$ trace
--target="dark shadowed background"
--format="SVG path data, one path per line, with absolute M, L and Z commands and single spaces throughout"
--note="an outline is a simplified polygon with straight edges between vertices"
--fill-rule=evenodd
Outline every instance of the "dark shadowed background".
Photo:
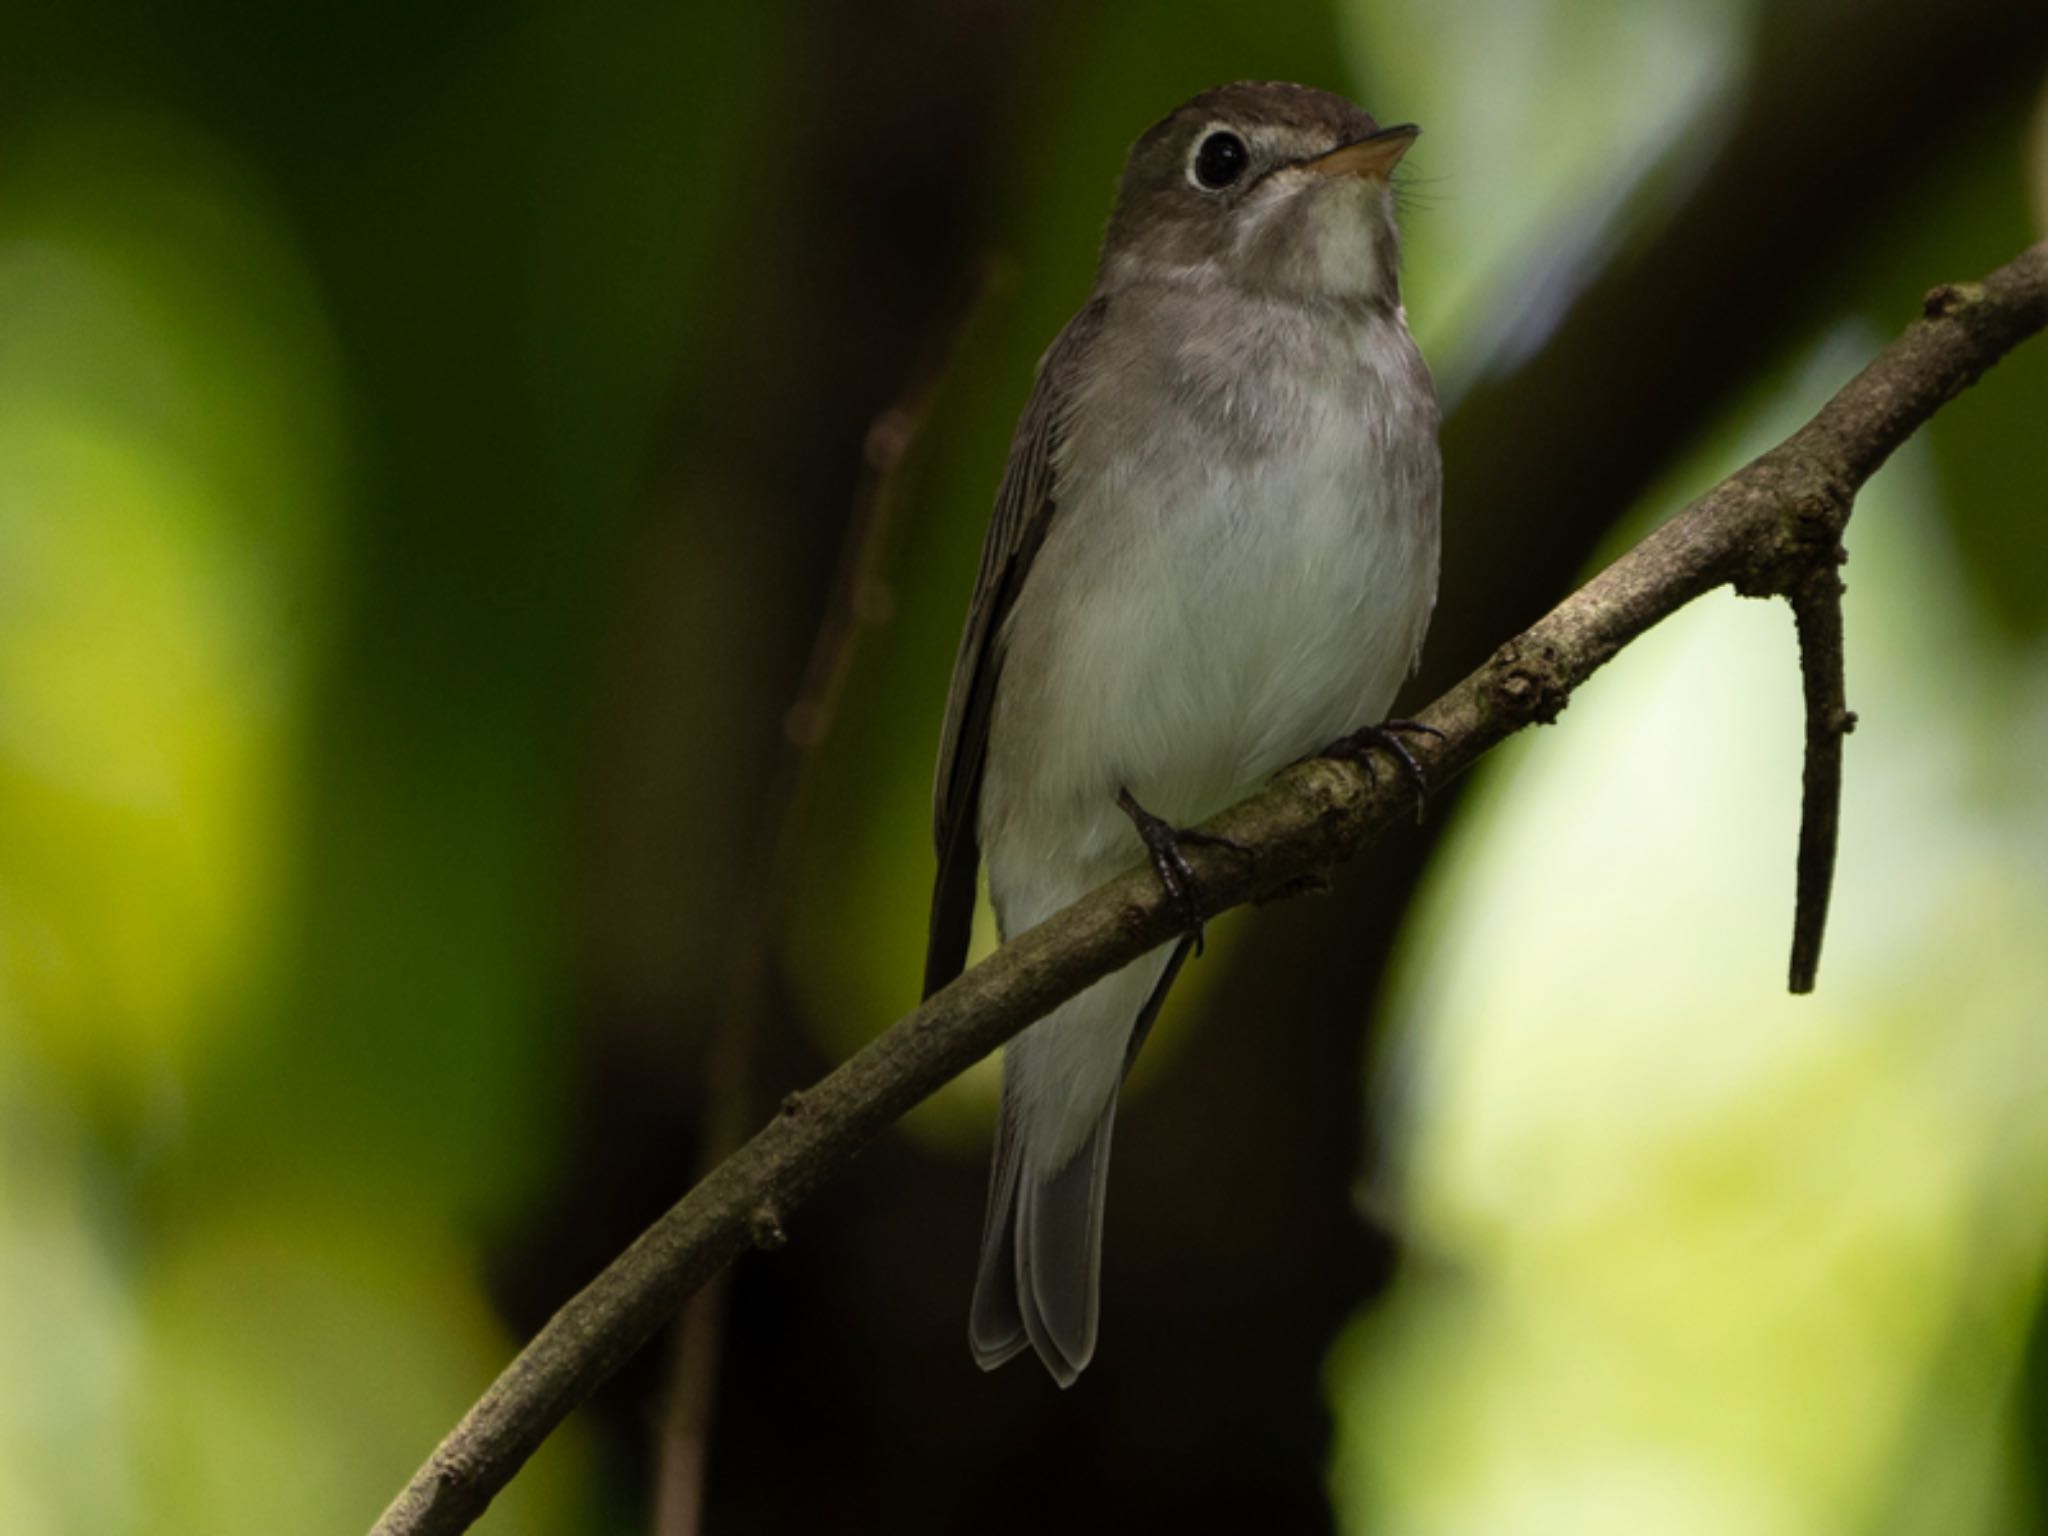
M 1947 280 L 1975 276 L 2048 231 L 2048 9 L 2034 0 L 1065 0 L 143 6 L 82 0 L 0 12 L 0 1530 L 15 1535 L 361 1531 L 526 1334 L 686 1186 L 707 1130 L 706 1041 L 744 955 L 768 955 L 748 1048 L 759 1102 L 810 1080 L 916 1001 L 927 889 L 929 766 L 985 514 L 1035 357 L 1083 297 L 1125 146 L 1181 98 L 1230 77 L 1298 78 L 1425 127 L 1404 184 L 1409 309 L 1448 406 L 1445 579 L 1417 703 L 1565 593 L 1596 558 L 1791 426 Z M 1027 1361 L 984 1378 L 964 1345 L 995 1069 L 984 1063 L 857 1162 L 735 1276 L 703 1486 L 706 1531 L 1986 1534 L 2048 1528 L 2048 944 L 2048 344 L 2034 343 L 1943 416 L 1870 487 L 1849 535 L 1851 739 L 1840 888 L 1818 996 L 1783 995 L 1801 738 L 1790 618 L 1724 594 L 1675 620 L 1319 899 L 1221 922 L 1138 1067 L 1119 1126 L 1099 1357 L 1065 1395 Z M 817 756 L 778 932 L 739 934 L 769 796 L 808 722 L 788 719 L 869 451 L 909 421 L 843 697 Z M 652 1348 L 545 1450 L 478 1528 L 502 1533 L 647 1531 L 665 1347 Z

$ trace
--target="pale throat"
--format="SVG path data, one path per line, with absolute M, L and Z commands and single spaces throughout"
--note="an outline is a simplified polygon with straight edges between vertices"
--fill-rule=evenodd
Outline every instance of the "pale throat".
M 1280 237 L 1288 243 L 1284 268 L 1288 285 L 1308 295 L 1336 299 L 1382 299 L 1398 304 L 1398 243 L 1393 217 L 1391 189 L 1384 180 L 1349 178 L 1328 181 L 1318 177 L 1308 185 L 1293 188 L 1246 232 L 1251 239 Z

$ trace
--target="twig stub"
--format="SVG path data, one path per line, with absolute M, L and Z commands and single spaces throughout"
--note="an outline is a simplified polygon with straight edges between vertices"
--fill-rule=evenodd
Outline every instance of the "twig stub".
M 1788 986 L 1794 994 L 1808 994 L 1814 989 L 1831 896 L 1839 838 L 1844 739 L 1856 720 L 1846 706 L 1843 600 L 1845 588 L 1836 568 L 1847 553 L 1838 550 L 1834 558 L 1814 567 L 1789 595 L 1798 638 L 1806 722 L 1800 835 L 1798 847 L 1794 926 Z

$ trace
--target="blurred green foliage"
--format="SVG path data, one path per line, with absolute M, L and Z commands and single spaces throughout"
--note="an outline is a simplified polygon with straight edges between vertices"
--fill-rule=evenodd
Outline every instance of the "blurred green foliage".
M 394 1214 L 428 1193 L 418 1167 L 401 1184 L 361 1176 L 375 1111 L 358 1096 L 317 1122 L 291 1079 L 318 1050 L 285 1003 L 301 945 L 319 680 L 334 661 L 351 476 L 343 363 L 314 280 L 273 204 L 234 155 L 188 125 L 127 110 L 49 114 L 18 136 L 0 187 L 0 980 L 0 1395 L 0 1527 L 15 1532 L 296 1529 L 315 1511 L 372 1511 L 399 1467 L 455 1413 L 504 1348 L 462 1245 Z M 505 1529 L 530 1528 L 567 1495 L 559 1467 L 506 1505 Z
M 913 1000 L 923 928 L 930 756 L 967 578 L 1031 362 L 1081 300 L 1123 148 L 1162 109 L 1229 76 L 1303 77 L 1427 128 L 1407 191 L 1410 308 L 1451 400 L 1540 350 L 1585 293 L 1681 215 L 1785 14 L 1727 0 L 1288 0 L 945 12 L 766 5 L 657 11 L 591 6 L 18 9 L 0 21 L 0 1529 L 10 1536 L 361 1529 L 577 1272 L 521 1283 L 614 1189 L 576 1177 L 620 1167 L 672 1196 L 685 1163 L 668 1141 L 630 1140 L 591 1086 L 641 1078 L 685 1105 L 759 776 L 841 521 L 858 433 L 946 323 L 931 274 L 996 249 L 1009 278 L 977 307 L 920 441 L 885 598 L 830 744 L 786 958 L 790 1016 L 815 1058 L 843 1055 Z M 1731 598 L 1685 614 L 1480 776 L 1402 929 L 1384 1064 L 1404 1143 L 1368 1201 L 1403 1230 L 1413 1261 L 1330 1354 L 1336 1517 L 1356 1531 L 1988 1532 L 2021 1529 L 2040 1507 L 2045 1051 L 2048 532 L 2042 523 L 2048 347 L 2035 344 L 1948 413 L 1871 488 L 1852 531 L 1850 780 L 1841 884 L 1819 997 L 1781 999 L 1799 734 L 1789 623 Z M 1786 427 L 1898 325 L 1922 286 L 1984 269 L 2048 227 L 2048 110 L 1986 115 L 1940 181 L 1885 212 L 1775 361 L 1613 529 L 1622 540 Z M 557 1438 L 484 1521 L 497 1532 L 637 1529 L 636 1427 L 596 1422 Z M 929 1155 L 978 1167 L 988 1067 L 917 1118 Z M 1232 924 L 1146 1054 L 1140 1094 L 1251 942 Z M 862 1389 L 876 1285 L 836 1318 Z M 871 161 L 929 139 L 934 157 L 870 197 Z M 980 135 L 952 146 L 942 106 Z
M 2048 923 L 2048 798 L 2036 766 L 2048 720 L 2041 657 L 2008 649 L 1972 609 L 1925 445 L 1913 445 L 1863 495 L 1849 578 L 1859 726 L 1825 985 L 1806 1000 L 1778 990 L 1789 916 L 1799 712 L 1792 628 L 1783 614 L 1721 594 L 1664 624 L 1583 691 L 1557 741 L 1516 743 L 1491 770 L 1410 921 L 1381 1081 L 1407 1134 L 1401 1172 L 1380 1189 L 1417 1245 L 1411 1276 L 1338 1350 L 1331 1377 L 1347 1427 L 1335 1482 L 1354 1529 L 1962 1532 L 2028 1529 L 2034 1449 L 2015 1374 L 2048 1254 L 2039 1193 L 2048 1183 L 2048 1045 L 2038 1031 L 2048 980 L 2038 937 Z M 1792 429 L 1879 338 L 1857 326 L 1835 336 L 1674 478 L 1674 486 L 1708 482 Z M 1660 496 L 1625 533 L 1671 509 Z

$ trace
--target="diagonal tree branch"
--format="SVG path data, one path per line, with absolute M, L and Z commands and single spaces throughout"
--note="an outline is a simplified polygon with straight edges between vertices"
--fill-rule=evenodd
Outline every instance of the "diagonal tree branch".
M 894 1025 L 810 1090 L 787 1098 L 773 1121 L 699 1183 L 555 1316 L 494 1382 L 377 1522 L 372 1536 L 441 1536 L 466 1529 L 561 1420 L 672 1316 L 676 1307 L 748 1246 L 779 1247 L 787 1215 L 841 1164 L 919 1101 L 1083 987 L 1176 936 L 1176 917 L 1147 872 L 1131 871 L 1012 941 Z M 1420 718 L 1444 735 L 1413 744 L 1424 769 L 1440 784 L 1519 729 L 1554 720 L 1578 685 L 1653 624 L 1706 592 L 1728 584 L 1748 595 L 1794 597 L 1835 570 L 1855 492 L 1914 430 L 2019 342 L 2048 325 L 2048 244 L 2041 244 L 1975 284 L 1943 286 L 1928 295 L 1924 313 L 1793 436 L 1703 494 L 1438 699 Z M 1252 854 L 1200 845 L 1190 851 L 1207 894 L 1218 909 L 1284 894 L 1353 857 L 1412 808 L 1405 784 L 1346 763 L 1318 760 L 1295 766 L 1208 825 Z

